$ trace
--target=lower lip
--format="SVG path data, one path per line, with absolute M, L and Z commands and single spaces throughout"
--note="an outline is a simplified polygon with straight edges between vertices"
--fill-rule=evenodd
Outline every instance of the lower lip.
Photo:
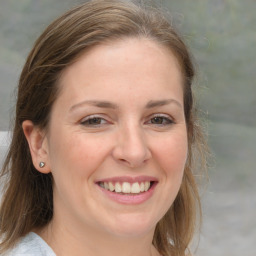
M 148 191 L 140 193 L 141 194 L 119 194 L 105 189 L 97 185 L 102 192 L 108 197 L 112 200 L 118 203 L 123 204 L 130 205 L 134 205 L 141 204 L 148 200 L 152 196 L 154 191 L 157 184 L 155 181 Z

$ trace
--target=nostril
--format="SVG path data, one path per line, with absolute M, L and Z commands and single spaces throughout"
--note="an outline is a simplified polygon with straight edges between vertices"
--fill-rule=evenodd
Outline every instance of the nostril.
M 122 163 L 126 163 L 124 164 L 130 165 L 128 161 L 124 159 L 117 159 Z
M 124 164 L 132 168 L 141 167 L 139 166 L 145 165 L 148 161 L 150 159 L 130 159 L 121 158 L 117 159 L 118 162 L 122 164 Z
M 119 162 L 126 165 L 127 166 L 131 168 L 133 168 L 137 166 L 136 162 L 135 164 L 134 161 L 129 161 L 125 159 L 118 159 Z

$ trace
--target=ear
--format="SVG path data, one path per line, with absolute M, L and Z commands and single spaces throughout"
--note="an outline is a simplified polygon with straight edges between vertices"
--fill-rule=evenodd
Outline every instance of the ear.
M 47 139 L 44 132 L 33 124 L 33 122 L 29 120 L 25 120 L 22 124 L 23 131 L 29 145 L 31 155 L 34 167 L 40 172 L 46 174 L 50 172 L 51 171 L 50 166 L 50 164 L 48 152 L 48 146 Z M 46 164 L 42 167 L 40 167 L 40 162 L 44 162 Z

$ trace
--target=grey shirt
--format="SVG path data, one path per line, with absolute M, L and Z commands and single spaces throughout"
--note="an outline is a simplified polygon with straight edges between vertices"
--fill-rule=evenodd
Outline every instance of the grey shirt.
M 23 238 L 18 243 L 14 248 L 1 255 L 4 256 L 56 256 L 56 255 L 53 251 L 43 239 L 35 233 L 31 232 L 28 234 Z

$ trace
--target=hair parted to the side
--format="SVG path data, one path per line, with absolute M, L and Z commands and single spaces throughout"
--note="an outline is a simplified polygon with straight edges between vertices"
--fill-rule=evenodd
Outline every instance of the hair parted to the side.
M 197 119 L 191 87 L 194 74 L 194 69 L 187 48 L 175 31 L 166 17 L 158 10 L 128 1 L 112 0 L 94 0 L 85 3 L 69 11 L 50 24 L 38 39 L 28 57 L 20 76 L 17 99 L 15 123 L 10 148 L 2 169 L 1 175 L 7 177 L 0 213 L 0 234 L 1 238 L 0 253 L 9 249 L 23 236 L 31 231 L 42 227 L 49 223 L 53 215 L 52 178 L 51 174 L 40 174 L 33 165 L 28 145 L 22 129 L 22 122 L 29 119 L 39 128 L 47 131 L 48 124 L 52 106 L 59 93 L 58 82 L 61 73 L 86 51 L 97 45 L 106 41 L 110 42 L 128 37 L 146 38 L 166 47 L 171 50 L 179 61 L 184 83 L 184 108 L 188 134 L 188 157 L 180 190 L 173 204 L 163 218 L 157 225 L 154 236 L 153 243 L 163 256 L 184 256 L 188 250 L 190 242 L 195 230 L 198 213 L 200 218 L 200 201 L 198 191 L 193 172 L 198 165 L 198 159 L 195 166 L 195 155 L 204 163 L 205 158 L 204 137 Z

